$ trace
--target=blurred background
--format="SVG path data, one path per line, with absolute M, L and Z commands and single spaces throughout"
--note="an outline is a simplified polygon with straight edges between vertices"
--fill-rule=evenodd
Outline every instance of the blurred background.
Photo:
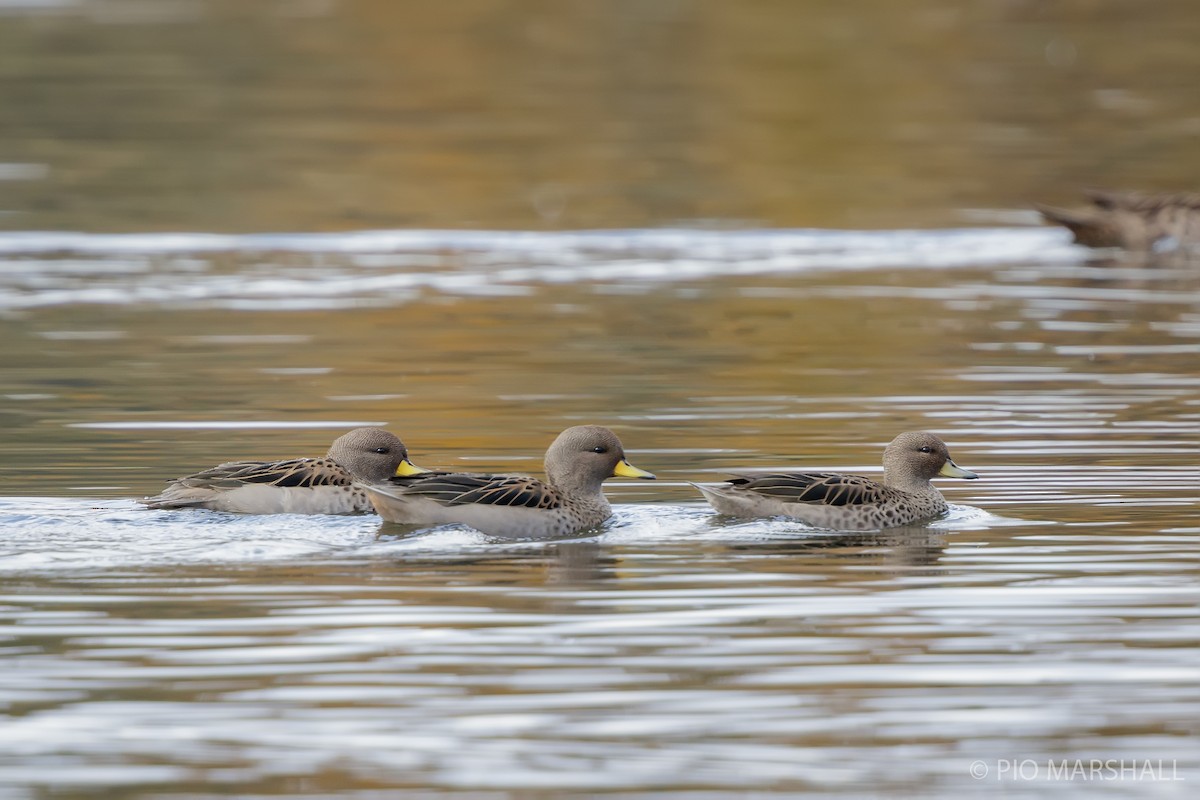
M 1080 185 L 1154 189 L 1195 188 L 1200 120 L 1195 93 L 1200 19 L 1191 0 L 1057 0 L 806 1 L 590 0 L 411 2 L 392 0 L 4 0 L 0 5 L 0 226 L 12 230 L 153 231 L 328 231 L 394 227 L 552 229 L 700 224 L 867 228 L 964 224 L 964 209 L 1026 208 L 1031 201 L 1069 202 Z

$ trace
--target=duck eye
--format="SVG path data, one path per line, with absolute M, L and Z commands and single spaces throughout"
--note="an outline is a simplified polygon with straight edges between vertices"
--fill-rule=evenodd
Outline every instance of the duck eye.
M 927 446 L 923 446 L 918 449 L 919 452 L 926 453 L 932 453 L 933 451 L 931 447 Z
M 380 454 L 386 454 L 390 453 L 390 448 L 385 447 L 374 448 L 373 452 Z
M 592 452 L 602 454 L 607 452 L 607 447 L 599 445 L 592 448 Z

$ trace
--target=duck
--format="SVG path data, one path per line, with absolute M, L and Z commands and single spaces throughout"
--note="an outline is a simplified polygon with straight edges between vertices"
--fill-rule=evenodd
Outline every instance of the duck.
M 380 428 L 368 427 L 351 430 L 336 439 L 323 458 L 304 458 L 276 461 L 250 461 L 228 462 L 197 473 L 172 480 L 162 493 L 138 501 L 152 509 L 167 510 L 198 508 L 244 514 L 316 514 L 349 515 L 374 513 L 374 507 L 364 491 L 355 485 L 357 480 L 380 481 L 388 477 L 418 474 L 427 471 L 410 462 L 404 442 L 396 435 Z
M 612 430 L 598 425 L 583 425 L 564 429 L 547 449 L 544 462 L 546 480 L 524 475 L 430 472 L 407 476 L 394 476 L 382 482 L 361 481 L 356 484 L 366 492 L 376 511 L 385 521 L 407 525 L 432 526 L 454 523 L 463 524 L 492 537 L 534 539 L 568 536 L 599 526 L 612 515 L 611 507 L 602 490 L 603 481 L 611 477 L 654 479 L 655 475 L 633 466 L 626 457 L 621 441 Z
M 714 487 L 694 484 L 718 513 L 736 517 L 789 517 L 817 527 L 843 531 L 875 530 L 907 525 L 936 518 L 949 510 L 945 500 L 930 481 L 936 476 L 977 480 L 978 475 L 955 464 L 944 442 L 932 433 L 918 431 L 901 433 L 886 447 L 883 457 L 884 475 L 882 483 L 861 476 L 824 472 L 781 472 L 738 476 Z
M 1092 248 L 1121 248 L 1132 251 L 1161 252 L 1200 247 L 1200 193 L 1160 193 L 1150 194 L 1104 190 L 1086 190 L 1085 194 L 1091 205 L 1078 209 L 1066 209 L 1040 204 L 1034 206 L 1047 222 L 1064 226 L 1072 232 L 1075 242 Z

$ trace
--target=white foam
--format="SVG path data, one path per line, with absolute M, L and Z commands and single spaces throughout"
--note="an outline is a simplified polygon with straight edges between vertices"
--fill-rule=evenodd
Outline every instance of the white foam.
M 718 516 L 700 501 L 682 505 L 661 503 L 615 504 L 613 517 L 600 528 L 577 537 L 553 540 L 494 539 L 464 526 L 444 526 L 412 530 L 382 523 L 376 516 L 243 515 L 203 510 L 152 511 L 131 500 L 98 500 L 33 497 L 0 497 L 0 525 L 10 533 L 0 548 L 0 574 L 166 566 L 202 563 L 253 563 L 303 560 L 338 561 L 378 558 L 460 558 L 466 553 L 497 556 L 566 545 L 611 546 L 641 544 L 660 546 L 671 542 L 745 544 L 771 541 L 793 543 L 798 547 L 819 547 L 838 542 L 855 545 L 906 546 L 935 544 L 958 532 L 1014 524 L 1014 521 L 968 506 L 952 506 L 950 515 L 928 526 L 863 533 L 840 534 L 784 519 L 735 520 Z

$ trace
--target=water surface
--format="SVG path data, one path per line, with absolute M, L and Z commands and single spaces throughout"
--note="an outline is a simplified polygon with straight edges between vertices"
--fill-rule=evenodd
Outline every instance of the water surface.
M 494 235 L 405 234 L 438 243 L 379 257 L 357 237 L 277 241 L 269 260 L 242 239 L 215 244 L 73 239 L 68 256 L 26 242 L 9 257 L 39 261 L 56 286 L 7 279 L 6 411 L 13 422 L 0 469 L 11 494 L 0 502 L 7 666 L 0 785 L 10 797 L 380 796 L 511 797 L 608 794 L 657 796 L 945 794 L 981 790 L 1035 796 L 1093 792 L 1096 784 L 1045 779 L 1046 759 L 1164 759 L 1171 772 L 1103 785 L 1117 795 L 1182 796 L 1197 768 L 1200 565 L 1195 555 L 1200 281 L 1184 267 L 1091 261 L 1055 230 L 997 228 L 979 232 Z M 611 424 L 658 482 L 611 482 L 616 514 L 600 531 L 566 543 L 499 542 L 455 527 L 409 534 L 371 518 L 265 517 L 148 511 L 132 502 L 168 477 L 229 458 L 318 454 L 341 429 L 382 423 L 403 434 L 419 463 L 457 468 L 538 471 L 541 451 L 559 428 L 582 422 Z M 935 429 L 979 482 L 942 481 L 953 511 L 933 525 L 844 536 L 781 520 L 741 521 L 715 517 L 688 484 L 736 468 L 837 468 L 878 475 L 881 448 L 900 429 Z M 1004 764 L 1031 758 L 1043 765 L 1040 780 L 1003 775 Z M 186 260 L 190 267 L 168 282 L 145 262 Z M 412 296 L 356 287 L 356 282 L 419 284 Z M 136 306 L 104 300 L 145 286 Z M 259 281 L 276 286 L 278 306 L 262 304 Z M 97 269 L 119 257 L 129 270 Z

